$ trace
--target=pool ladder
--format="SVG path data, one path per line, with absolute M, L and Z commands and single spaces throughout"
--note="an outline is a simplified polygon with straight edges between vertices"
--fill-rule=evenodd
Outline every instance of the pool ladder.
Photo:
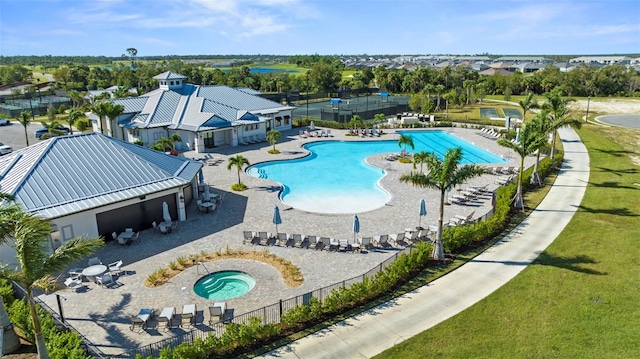
M 206 272 L 207 274 L 211 274 L 209 270 L 207 268 L 202 261 L 198 261 L 199 266 L 197 268 L 199 269 L 200 266 L 202 266 Z M 197 270 L 199 276 L 199 270 Z

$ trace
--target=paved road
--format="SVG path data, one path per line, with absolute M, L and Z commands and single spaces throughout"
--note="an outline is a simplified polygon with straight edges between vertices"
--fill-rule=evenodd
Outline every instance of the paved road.
M 0 142 L 13 147 L 14 151 L 27 146 L 25 137 L 24 128 L 19 122 L 12 120 L 11 124 L 6 126 L 0 126 Z M 36 130 L 42 126 L 39 122 L 35 122 L 30 124 L 27 129 L 27 133 L 29 145 L 33 145 L 41 140 L 36 139 L 34 134 Z
M 502 240 L 488 250 L 460 268 L 422 288 L 410 293 L 266 354 L 262 358 L 369 358 L 459 313 L 487 296 L 513 278 L 537 257 L 563 230 L 575 213 L 584 195 L 589 177 L 589 158 L 586 148 L 572 129 L 561 129 L 560 133 L 565 151 L 565 161 L 553 187 L 538 208 L 523 222 Z

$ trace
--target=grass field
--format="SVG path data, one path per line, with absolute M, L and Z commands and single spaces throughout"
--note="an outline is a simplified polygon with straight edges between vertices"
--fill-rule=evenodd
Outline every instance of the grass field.
M 377 358 L 627 358 L 640 357 L 640 311 L 637 304 L 640 299 L 640 208 L 639 204 L 640 172 L 630 159 L 633 149 L 623 147 L 613 140 L 629 130 L 588 125 L 578 132 L 589 151 L 591 170 L 588 188 L 580 208 L 563 233 L 539 256 L 538 261 L 497 291 L 462 313 L 380 354 Z M 639 131 L 633 131 L 635 138 L 640 137 Z

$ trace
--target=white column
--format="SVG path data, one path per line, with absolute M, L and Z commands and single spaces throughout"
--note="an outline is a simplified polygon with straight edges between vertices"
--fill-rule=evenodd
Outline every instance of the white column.
M 180 189 L 178 194 L 177 194 L 178 214 L 178 220 L 181 221 L 185 221 L 186 219 L 186 213 L 184 196 L 182 190 L 183 189 Z

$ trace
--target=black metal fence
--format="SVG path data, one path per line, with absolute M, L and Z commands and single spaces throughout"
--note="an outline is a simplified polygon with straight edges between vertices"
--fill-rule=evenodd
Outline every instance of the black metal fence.
M 81 339 L 83 343 L 83 348 L 87 353 L 95 358 L 106 359 L 110 357 L 104 353 L 98 348 L 87 338 L 83 335 L 70 324 L 68 322 L 64 321 L 60 314 L 51 308 L 43 301 L 39 297 L 34 297 L 34 301 L 52 317 L 57 328 L 76 333 Z M 26 297 L 26 290 L 18 284 L 14 282 L 14 288 L 20 292 L 22 297 Z M 58 295 L 58 300 L 61 300 Z
M 286 312 L 298 306 L 310 304 L 311 297 L 322 301 L 334 291 L 342 287 L 348 288 L 352 285 L 358 283 L 363 282 L 365 278 L 374 276 L 396 260 L 400 255 L 412 253 L 412 246 L 407 246 L 399 251 L 364 274 L 344 280 L 340 282 L 291 298 L 239 315 L 235 315 L 231 318 L 227 317 L 222 320 L 210 325 L 211 331 L 205 331 L 198 329 L 194 329 L 182 335 L 173 337 L 135 349 L 126 352 L 116 356 L 112 356 L 112 358 L 135 358 L 138 354 L 144 357 L 151 356 L 158 357 L 161 350 L 168 347 L 173 348 L 183 343 L 193 344 L 196 339 L 203 339 L 211 335 L 221 336 L 225 330 L 225 325 L 231 323 L 244 324 L 248 324 L 251 318 L 260 318 L 263 324 L 276 324 L 280 323 L 281 316 Z

